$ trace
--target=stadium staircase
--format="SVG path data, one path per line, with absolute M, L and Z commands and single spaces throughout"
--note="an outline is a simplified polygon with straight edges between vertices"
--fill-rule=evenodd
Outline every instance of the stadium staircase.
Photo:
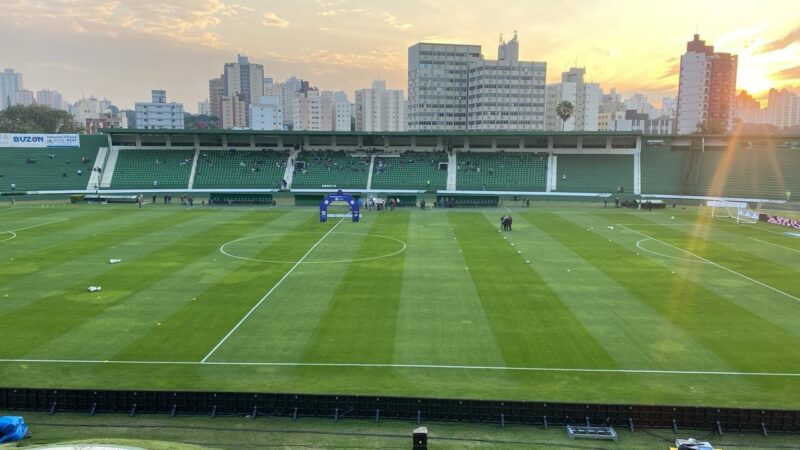
M 199 148 L 197 148 L 194 152 L 194 156 L 193 156 L 191 169 L 190 173 L 188 189 L 193 189 L 193 186 L 197 169 L 197 165 L 199 153 Z
M 375 155 L 371 155 L 370 160 L 367 184 L 367 190 L 371 190 L 372 188 L 373 176 L 374 172 L 373 172 L 375 164 Z
M 102 174 L 100 182 L 100 188 L 108 188 L 110 187 L 119 153 L 119 149 L 114 147 L 109 150 L 106 161 L 102 167 Z
M 109 152 L 107 147 L 100 147 L 98 150 L 97 156 L 93 165 L 93 168 L 90 173 L 89 180 L 86 187 L 86 190 L 94 190 L 98 188 L 100 184 L 100 180 L 102 176 L 102 170 L 105 165 L 106 160 Z M 95 169 L 100 168 L 100 173 Z
M 452 191 L 456 190 L 457 182 L 457 155 L 455 151 L 450 151 L 448 158 L 447 186 L 447 191 Z
M 291 189 L 292 185 L 295 165 L 294 163 L 296 160 L 300 150 L 291 150 L 288 157 L 286 164 L 286 168 L 284 172 L 283 179 L 287 184 L 287 189 Z

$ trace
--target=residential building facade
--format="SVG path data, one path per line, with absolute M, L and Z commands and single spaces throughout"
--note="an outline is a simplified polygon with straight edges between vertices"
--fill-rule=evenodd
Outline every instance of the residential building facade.
M 5 69 L 0 75 L 0 110 L 4 109 L 15 104 L 16 104 L 16 92 L 23 89 L 23 79 L 22 74 L 17 72 L 13 69 Z
M 597 131 L 599 127 L 599 114 L 603 99 L 602 91 L 598 83 L 588 83 L 584 81 L 585 73 L 585 68 L 571 68 L 566 72 L 562 72 L 562 82 L 547 85 L 545 93 L 545 129 L 553 131 L 563 130 L 568 131 Z M 567 101 L 573 105 L 573 115 L 567 120 L 562 122 L 556 112 L 557 105 L 563 101 Z
M 136 123 L 138 128 L 147 129 L 184 129 L 184 114 L 183 103 L 167 102 L 167 95 L 165 90 L 151 90 L 151 102 L 135 102 Z
M 280 97 L 273 95 L 266 95 L 261 97 L 258 102 L 250 105 L 250 128 L 253 130 L 283 130 L 283 114 Z
M 730 131 L 733 125 L 734 115 L 734 103 L 738 57 L 727 53 L 714 53 L 714 46 L 708 45 L 695 34 L 693 40 L 688 42 L 686 52 L 681 56 L 678 101 L 677 107 L 676 130 L 678 134 L 689 134 L 698 132 L 702 129 L 721 132 Z
M 407 130 L 406 115 L 406 104 L 402 90 L 387 90 L 384 80 L 375 80 L 370 89 L 360 89 L 355 92 L 355 126 L 357 131 L 403 131 Z
M 63 99 L 61 94 L 59 92 L 51 90 L 40 90 L 36 92 L 36 103 L 42 105 L 48 106 L 55 109 L 64 109 Z

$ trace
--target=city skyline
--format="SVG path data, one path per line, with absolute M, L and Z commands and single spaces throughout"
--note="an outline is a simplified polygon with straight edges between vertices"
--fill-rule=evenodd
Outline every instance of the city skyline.
M 148 99 L 151 89 L 166 89 L 172 98 L 193 110 L 197 101 L 207 98 L 207 79 L 218 75 L 219 68 L 239 53 L 248 55 L 254 63 L 263 64 L 265 75 L 279 81 L 294 75 L 312 82 L 322 90 L 343 90 L 351 94 L 357 89 L 368 87 L 374 79 L 387 80 L 387 88 L 407 90 L 407 48 L 419 42 L 457 43 L 482 45 L 485 58 L 494 59 L 499 34 L 509 37 L 517 29 L 521 43 L 520 60 L 547 61 L 547 83 L 558 82 L 561 73 L 574 66 L 587 68 L 587 81 L 599 83 L 605 91 L 615 87 L 621 94 L 644 93 L 658 106 L 663 96 L 676 96 L 679 59 L 686 41 L 697 31 L 719 51 L 739 55 L 738 90 L 745 89 L 764 100 L 770 87 L 800 90 L 800 14 L 790 1 L 772 1 L 768 7 L 752 8 L 752 3 L 712 1 L 701 4 L 685 1 L 645 5 L 628 0 L 583 2 L 581 8 L 518 0 L 509 0 L 499 7 L 487 2 L 476 2 L 468 8 L 456 0 L 416 0 L 408 2 L 337 0 L 274 1 L 174 0 L 156 5 L 120 0 L 99 4 L 81 0 L 9 0 L 0 16 L 0 41 L 16 43 L 3 49 L 0 65 L 25 73 L 25 89 L 57 89 L 69 102 L 88 95 L 109 99 L 122 108 L 132 108 L 135 102 Z

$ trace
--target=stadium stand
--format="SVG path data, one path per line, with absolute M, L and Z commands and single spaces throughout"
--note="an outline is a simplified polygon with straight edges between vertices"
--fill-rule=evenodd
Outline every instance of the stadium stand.
M 373 170 L 372 189 L 415 189 L 419 190 L 440 189 L 445 189 L 447 184 L 447 171 L 448 155 L 444 152 L 408 152 L 401 153 L 398 157 L 376 157 Z
M 707 148 L 701 153 L 697 176 L 688 181 L 692 195 L 714 196 L 740 198 L 749 198 L 784 199 L 786 190 L 797 192 L 799 187 L 796 174 L 800 172 L 800 149 L 756 148 L 748 147 L 745 142 L 729 148 Z
M 194 154 L 193 150 L 130 150 L 126 149 L 119 152 L 111 183 L 111 189 L 185 189 L 188 185 Z
M 547 153 L 497 152 L 457 152 L 457 189 L 462 190 L 519 191 L 542 191 L 546 190 L 547 166 Z
M 617 192 L 618 187 L 622 187 L 625 193 L 633 193 L 633 155 L 582 154 L 558 154 L 556 163 L 557 173 L 557 192 L 603 193 L 612 193 Z
M 647 194 L 680 195 L 684 195 L 683 182 L 682 182 L 689 152 L 684 149 L 672 149 L 668 146 L 660 147 L 643 146 L 641 156 L 641 171 L 642 193 Z
M 342 151 L 323 150 L 325 151 L 305 151 L 300 153 L 295 164 L 292 186 L 294 188 L 326 188 L 349 189 L 366 189 L 369 171 L 370 158 L 362 155 L 358 157 L 349 155 Z
M 86 189 L 99 147 L 109 145 L 106 135 L 81 135 L 79 148 L 0 148 L 0 191 L 11 191 L 11 184 L 15 184 L 17 192 L 44 190 L 82 190 Z
M 272 150 L 256 151 L 240 151 L 204 151 L 199 154 L 194 180 L 193 188 L 281 188 L 289 151 L 276 151 Z

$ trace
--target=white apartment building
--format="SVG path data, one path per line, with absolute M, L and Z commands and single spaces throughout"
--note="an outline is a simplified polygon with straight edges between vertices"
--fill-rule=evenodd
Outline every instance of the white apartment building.
M 786 90 L 779 91 L 775 89 L 770 89 L 768 96 L 768 105 L 764 113 L 764 118 L 767 123 L 771 124 L 780 129 L 790 128 L 791 127 L 800 126 L 800 95 Z
M 727 53 L 715 53 L 713 46 L 708 45 L 695 34 L 693 40 L 687 43 L 687 51 L 681 56 L 679 86 L 676 120 L 678 134 L 689 134 L 698 132 L 701 126 L 716 125 L 722 129 L 718 131 L 728 131 L 732 128 L 734 116 L 734 103 L 738 57 Z
M 28 106 L 32 105 L 36 103 L 35 95 L 31 90 L 24 89 L 20 90 L 17 90 L 15 94 L 15 104 L 24 106 Z
M 547 85 L 545 95 L 545 129 L 552 131 L 562 130 L 562 124 L 564 131 L 599 131 L 599 111 L 604 98 L 598 83 L 588 83 L 584 82 L 585 68 L 572 68 L 568 71 L 562 73 L 562 82 Z M 573 105 L 574 111 L 571 117 L 563 123 L 556 113 L 556 106 L 563 101 L 568 101 Z
M 349 102 L 346 92 L 341 91 L 333 92 L 331 109 L 332 129 L 334 131 L 352 131 L 353 104 Z
M 650 117 L 656 117 L 661 113 L 655 106 L 650 103 L 648 98 L 646 95 L 639 93 L 634 94 L 624 101 L 626 111 L 627 110 L 634 110 L 639 113 L 646 114 Z
M 319 92 L 316 88 L 310 88 L 304 91 L 299 91 L 294 98 L 293 107 L 293 130 L 329 131 L 329 128 L 323 128 L 322 98 Z
M 14 71 L 14 69 L 5 69 L 0 75 L 0 111 L 15 104 L 16 100 L 16 92 L 23 89 L 23 79 L 22 74 Z
M 355 123 L 357 131 L 405 131 L 407 127 L 404 95 L 402 90 L 386 90 L 385 81 L 377 80 L 372 83 L 372 89 L 356 89 L 355 108 Z
M 200 115 L 210 115 L 211 111 L 210 110 L 210 102 L 208 101 L 201 101 L 197 103 L 197 114 Z
M 544 130 L 546 62 L 522 62 L 518 61 L 519 45 L 516 32 L 512 40 L 506 42 L 501 38 L 498 50 L 498 61 L 482 60 L 471 63 L 468 67 L 468 130 L 484 131 L 493 130 Z
M 420 43 L 410 47 L 408 51 L 408 130 L 467 130 L 469 64 L 482 60 L 480 45 L 464 45 Z
M 151 90 L 152 102 L 135 102 L 135 109 L 136 127 L 142 129 L 184 129 L 184 112 L 182 103 L 167 103 L 166 90 Z
M 36 92 L 36 103 L 42 105 L 48 106 L 55 109 L 64 109 L 63 99 L 61 94 L 59 92 L 51 90 L 40 90 Z
M 283 130 L 283 114 L 280 96 L 266 95 L 261 97 L 257 104 L 250 104 L 250 128 L 253 130 Z

